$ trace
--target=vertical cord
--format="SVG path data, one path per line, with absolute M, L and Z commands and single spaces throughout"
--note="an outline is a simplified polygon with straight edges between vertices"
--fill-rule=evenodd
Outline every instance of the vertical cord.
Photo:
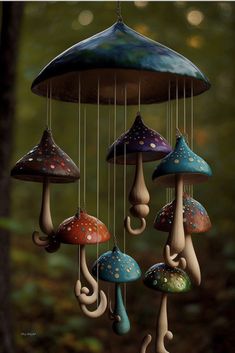
M 84 106 L 84 124 L 83 128 L 84 138 L 83 142 L 84 146 L 82 147 L 84 147 L 83 164 L 84 173 L 83 190 L 83 200 L 84 210 L 86 210 L 86 130 L 87 126 L 86 117 L 86 106 Z
M 81 105 L 81 98 L 80 100 L 81 93 L 80 80 L 80 76 L 78 76 L 78 100 L 77 123 L 77 127 L 75 131 L 77 130 L 77 149 L 76 153 L 77 157 L 77 163 L 79 166 L 80 162 L 80 149 L 81 145 L 80 136 L 81 116 L 80 117 Z M 78 278 L 80 281 L 81 275 L 81 262 L 80 251 L 81 249 L 79 244 L 78 246 Z M 78 211 L 79 213 L 80 205 L 80 179 L 78 179 L 77 184 L 77 205 Z
M 49 128 L 51 131 L 52 127 L 52 83 L 50 79 L 50 88 L 49 95 L 50 93 L 49 108 Z
M 193 93 L 194 95 L 193 88 L 193 81 L 191 81 L 191 148 L 193 151 L 194 145 L 194 104 Z M 194 189 L 192 184 L 190 188 L 191 189 L 190 192 L 192 198 L 193 196 Z
M 111 165 L 112 164 L 108 163 L 108 186 L 107 205 L 107 211 L 108 222 L 107 224 L 109 232 L 110 230 L 110 218 L 111 200 L 111 178 Z M 108 114 L 108 148 L 111 144 L 111 116 L 110 105 L 110 101 L 109 99 Z M 110 303 L 110 282 L 108 285 L 108 303 Z M 111 249 L 110 248 L 110 241 L 108 241 L 107 246 L 107 250 Z
M 138 110 L 140 114 L 141 100 L 141 82 L 139 78 L 138 92 Z
M 81 145 L 81 107 L 81 90 L 80 77 L 79 75 L 78 90 L 78 144 L 77 153 L 78 161 L 78 165 L 80 165 L 81 159 L 81 151 L 80 153 Z M 81 188 L 80 179 L 78 179 L 77 184 L 77 201 L 78 209 L 80 208 L 81 204 Z
M 171 145 L 170 140 L 170 123 L 169 119 L 170 115 L 170 84 L 171 84 L 169 80 L 168 85 L 168 94 L 167 109 L 166 113 L 167 115 L 166 120 L 167 118 L 166 125 L 166 136 L 167 140 L 167 142 L 168 140 Z M 168 204 L 169 200 L 169 188 L 166 188 L 166 201 Z
M 173 102 L 174 101 L 170 100 L 170 107 L 171 105 L 170 114 L 170 143 L 173 147 L 173 133 L 174 129 L 173 124 Z M 170 201 L 171 201 L 173 197 L 173 193 L 174 189 L 172 188 L 170 188 Z
M 47 82 L 47 90 L 46 105 L 46 129 L 49 129 L 49 87 Z
M 100 129 L 100 82 L 98 78 L 97 91 L 97 196 L 96 203 L 97 215 L 96 213 L 97 221 L 97 241 L 96 245 L 97 259 L 98 262 L 99 252 L 99 230 L 98 226 L 99 214 L 99 179 L 100 167 L 99 163 L 100 151 L 100 135 L 99 137 Z M 99 278 L 98 275 L 98 265 L 97 267 L 97 285 L 98 283 Z M 97 309 L 99 304 L 99 299 L 97 296 Z
M 186 133 L 186 93 L 185 84 L 185 80 L 184 78 L 184 82 L 183 97 L 183 107 L 184 105 L 183 114 L 183 129 L 185 135 Z
M 176 79 L 176 129 L 180 128 L 179 127 L 179 106 L 178 102 L 179 104 L 178 99 L 178 79 Z
M 124 220 L 126 216 L 126 179 L 127 173 L 126 154 L 126 143 L 124 143 L 124 163 L 123 176 L 124 180 L 123 187 L 123 206 Z M 127 125 L 127 87 L 125 83 L 124 92 L 124 130 L 126 133 Z M 123 229 L 123 237 L 124 249 L 124 253 L 126 253 L 126 230 L 124 226 Z M 126 308 L 127 300 L 127 287 L 125 282 L 124 285 L 124 304 Z
M 114 94 L 114 124 L 113 128 L 114 134 L 114 156 L 113 175 L 113 228 L 114 244 L 117 245 L 116 230 L 116 129 L 117 111 L 116 103 L 117 97 L 117 90 L 116 77 L 115 75 Z

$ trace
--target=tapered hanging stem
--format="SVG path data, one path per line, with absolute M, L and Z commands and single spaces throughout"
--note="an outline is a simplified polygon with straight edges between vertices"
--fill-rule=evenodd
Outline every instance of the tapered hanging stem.
M 199 286 L 201 282 L 201 273 L 199 264 L 197 258 L 192 241 L 192 239 L 191 235 L 187 234 L 185 237 L 185 247 L 182 253 L 182 256 L 185 257 L 187 264 L 187 270 L 194 284 Z
M 146 353 L 148 347 L 152 340 L 152 336 L 149 334 L 147 334 L 144 338 L 141 345 L 140 349 L 140 353 Z
M 173 336 L 172 332 L 168 330 L 167 308 L 167 294 L 163 292 L 162 296 L 159 313 L 158 314 L 157 324 L 156 341 L 156 353 L 169 353 L 166 349 L 164 343 L 164 339 L 167 338 L 168 340 L 172 340 Z
M 33 240 L 34 243 L 39 246 L 45 247 L 49 245 L 50 239 L 54 234 L 54 229 L 51 216 L 50 205 L 50 187 L 49 189 L 50 184 L 48 178 L 45 178 L 43 184 L 42 201 L 41 205 L 41 209 L 39 219 L 39 224 L 41 229 L 43 233 L 47 235 L 47 237 L 41 237 L 39 233 L 40 232 L 35 231 L 32 236 Z
M 148 203 L 150 199 L 149 193 L 145 183 L 143 171 L 142 154 L 141 152 L 137 153 L 136 168 L 134 180 L 132 188 L 129 195 L 129 202 L 133 205 L 130 209 L 130 213 L 135 217 L 139 218 L 141 222 L 141 227 L 137 229 L 132 229 L 130 219 L 129 215 L 124 221 L 124 224 L 126 229 L 130 234 L 135 235 L 141 234 L 145 230 L 146 224 L 145 217 L 148 215 L 149 211 Z
M 113 311 L 111 307 L 111 301 L 110 304 L 110 310 L 109 308 L 110 315 L 110 319 L 114 321 L 112 327 L 114 332 L 119 335 L 123 335 L 127 333 L 130 329 L 130 323 L 123 301 L 121 288 L 119 283 L 115 283 L 115 306 Z

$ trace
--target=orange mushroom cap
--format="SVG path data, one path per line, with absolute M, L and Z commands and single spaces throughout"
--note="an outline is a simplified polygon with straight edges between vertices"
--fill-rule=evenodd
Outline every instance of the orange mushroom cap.
M 57 238 L 61 243 L 86 245 L 93 244 L 102 243 L 108 241 L 110 238 L 110 234 L 107 228 L 104 223 L 103 223 L 97 218 L 88 214 L 84 210 L 80 210 L 77 214 L 63 221 L 59 226 L 56 234 Z
M 209 217 L 204 207 L 197 201 L 191 197 L 186 193 L 184 193 L 183 198 L 183 215 L 184 229 L 186 234 L 197 233 L 203 233 L 208 231 L 211 227 L 211 222 Z M 166 205 L 158 212 L 154 222 L 154 228 L 161 231 L 168 232 L 170 231 L 172 226 L 173 222 L 175 207 L 175 200 Z

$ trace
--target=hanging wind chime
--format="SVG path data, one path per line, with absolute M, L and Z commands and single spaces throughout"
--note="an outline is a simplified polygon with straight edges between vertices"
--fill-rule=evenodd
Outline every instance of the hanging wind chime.
M 164 262 L 153 265 L 144 275 L 144 284 L 151 289 L 162 292 L 162 296 L 157 322 L 155 353 L 166 353 L 165 338 L 172 339 L 174 334 L 168 329 L 167 306 L 167 294 L 187 292 L 201 282 L 200 268 L 190 234 L 208 231 L 211 226 L 210 220 L 204 207 L 194 199 L 192 185 L 207 180 L 212 173 L 208 164 L 192 151 L 193 145 L 193 96 L 198 95 L 209 89 L 210 83 L 206 77 L 195 65 L 178 53 L 134 31 L 123 22 L 118 1 L 117 11 L 118 18 L 116 23 L 104 31 L 76 44 L 56 57 L 41 71 L 32 84 L 32 91 L 37 95 L 47 97 L 47 127 L 39 144 L 17 162 L 11 173 L 14 178 L 43 183 L 42 205 L 39 220 L 39 225 L 43 235 L 37 231 L 33 231 L 33 240 L 35 244 L 49 252 L 57 251 L 62 243 L 78 246 L 78 276 L 75 286 L 75 294 L 82 312 L 90 318 L 97 318 L 104 314 L 108 306 L 113 330 L 118 335 L 126 334 L 131 326 L 123 298 L 122 285 L 138 280 L 141 276 L 141 271 L 135 259 L 126 253 L 126 231 L 132 235 L 138 235 L 144 232 L 149 211 L 150 195 L 145 183 L 143 163 L 161 160 L 154 172 L 152 178 L 155 183 L 167 187 L 167 204 L 158 213 L 154 222 L 154 228 L 169 233 L 163 253 Z M 51 129 L 51 99 L 78 103 L 78 161 L 81 168 L 81 109 L 84 108 L 84 151 L 83 178 L 84 209 L 80 204 L 80 172 L 74 162 L 53 141 Z M 108 228 L 100 219 L 99 201 L 100 177 L 100 104 L 109 105 L 109 111 L 113 111 L 113 143 L 109 146 L 106 159 L 108 163 Z M 86 164 L 86 104 L 96 105 L 97 112 L 96 127 L 96 217 L 86 212 L 89 207 L 86 203 Z M 51 183 L 65 183 L 78 181 L 78 208 L 74 216 L 64 220 L 58 227 L 54 228 L 51 217 L 49 187 Z M 167 132 L 166 139 L 153 129 L 145 125 L 141 116 L 141 105 L 167 102 L 167 114 L 166 118 Z M 123 218 L 116 214 L 116 165 L 123 165 L 124 186 L 123 191 Z M 134 182 L 129 192 L 130 216 L 126 212 L 126 165 L 135 165 Z M 97 258 L 90 272 L 87 262 L 85 249 L 87 245 L 95 245 L 97 250 Z M 124 133 L 117 139 L 117 105 L 124 105 Z M 111 301 L 100 287 L 99 280 L 115 284 L 114 308 Z M 127 131 L 127 108 L 130 104 L 138 106 L 136 117 L 131 127 Z M 120 240 L 116 233 L 116 217 L 124 224 L 123 241 L 123 252 L 118 244 Z M 113 239 L 113 248 L 99 255 L 99 244 L 109 241 Z M 179 99 L 183 99 L 183 135 L 179 129 Z M 140 349 L 140 353 L 146 352 L 152 339 L 151 335 L 146 335 Z M 113 189 L 113 226 L 110 221 L 111 196 L 111 185 Z M 134 228 L 132 224 L 130 215 L 140 220 L 140 227 Z M 190 116 L 186 109 L 186 98 L 190 98 L 191 110 Z M 176 143 L 174 149 L 169 145 L 173 143 L 176 129 Z M 110 167 L 113 167 L 113 184 L 111 182 Z M 87 284 L 82 286 L 81 274 Z M 89 306 L 96 303 L 97 307 L 90 310 Z M 109 143 L 111 138 L 109 120 Z M 172 189 L 176 191 L 174 201 Z M 175 112 L 173 108 L 173 100 L 175 100 Z M 190 135 L 190 145 L 186 140 Z

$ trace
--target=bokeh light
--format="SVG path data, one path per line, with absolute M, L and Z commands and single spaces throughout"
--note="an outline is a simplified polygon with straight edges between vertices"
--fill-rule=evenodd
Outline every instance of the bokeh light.
M 81 11 L 78 17 L 78 19 L 79 23 L 83 26 L 86 26 L 92 23 L 94 17 L 93 13 L 89 10 L 84 10 L 82 11 Z
M 201 24 L 204 19 L 204 15 L 201 11 L 197 10 L 190 10 L 187 14 L 187 21 L 192 25 L 197 26 Z
M 134 3 L 136 7 L 141 8 L 143 8 L 147 6 L 148 5 L 148 1 L 135 1 Z
M 202 36 L 198 35 L 193 35 L 189 37 L 186 40 L 187 45 L 193 48 L 198 49 L 202 47 L 203 46 L 204 40 Z

